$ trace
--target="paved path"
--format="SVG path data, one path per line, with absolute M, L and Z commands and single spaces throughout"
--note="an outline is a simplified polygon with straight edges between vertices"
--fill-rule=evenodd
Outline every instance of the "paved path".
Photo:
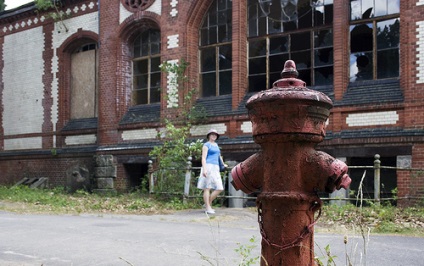
M 249 238 L 256 237 L 256 247 L 252 252 L 252 257 L 260 255 L 260 235 L 258 230 L 256 214 L 249 209 L 218 209 L 216 216 L 207 217 L 201 210 L 183 211 L 170 215 L 141 216 L 135 215 L 34 215 L 0 212 L 0 266 L 67 266 L 136 265 L 239 265 L 241 257 L 239 252 L 234 251 L 238 243 L 249 245 Z M 343 243 L 343 235 L 319 233 L 315 235 L 316 246 L 315 253 L 321 258 L 320 250 L 329 244 L 333 254 L 337 255 L 336 266 L 345 265 L 346 258 L 345 254 L 349 255 L 354 265 L 388 266 L 393 265 L 424 265 L 424 238 L 383 236 L 371 236 L 368 245 L 366 259 L 363 253 L 363 240 L 357 235 L 350 235 L 347 247 Z

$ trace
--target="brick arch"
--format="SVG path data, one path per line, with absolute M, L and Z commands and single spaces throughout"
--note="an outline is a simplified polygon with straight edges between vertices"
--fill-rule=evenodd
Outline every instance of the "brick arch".
M 117 72 L 117 97 L 122 100 L 122 105 L 119 106 L 118 117 L 122 117 L 131 105 L 131 96 L 132 80 L 131 67 L 132 53 L 131 49 L 132 43 L 138 35 L 141 32 L 148 29 L 156 29 L 160 31 L 160 16 L 154 13 L 147 11 L 141 11 L 132 15 L 122 22 L 118 30 L 118 36 L 119 36 L 117 53 L 117 63 L 118 67 Z M 161 35 L 161 49 L 163 52 L 164 42 L 162 34 Z
M 193 80 L 199 90 L 200 88 L 199 77 L 198 73 L 199 65 L 198 57 L 199 41 L 200 36 L 199 33 L 204 17 L 212 3 L 212 1 L 194 1 L 194 2 L 189 9 L 190 10 L 186 13 L 191 15 L 187 17 L 186 27 L 187 37 L 187 62 L 191 65 L 188 71 L 188 75 L 191 80 Z
M 133 36 L 144 30 L 151 28 L 160 30 L 160 19 L 159 15 L 149 11 L 141 11 L 136 13 L 124 20 L 121 24 L 118 29 L 118 33 L 122 44 L 122 42 L 128 43 L 137 36 Z
M 99 38 L 98 34 L 95 33 L 91 31 L 85 31 L 81 29 L 78 30 L 78 31 L 66 39 L 58 49 L 58 55 L 63 55 L 64 53 L 68 53 L 70 54 L 76 49 L 80 47 L 80 46 L 90 42 L 98 42 Z
M 58 99 L 59 105 L 59 117 L 57 125 L 57 130 L 60 131 L 63 127 L 70 119 L 70 107 L 71 76 L 71 56 L 74 51 L 83 45 L 94 42 L 98 44 L 99 37 L 96 33 L 89 31 L 85 31 L 80 29 L 75 33 L 66 39 L 58 49 L 57 47 L 58 65 L 58 81 L 59 95 Z M 59 145 L 63 144 L 62 140 L 58 139 L 58 143 Z

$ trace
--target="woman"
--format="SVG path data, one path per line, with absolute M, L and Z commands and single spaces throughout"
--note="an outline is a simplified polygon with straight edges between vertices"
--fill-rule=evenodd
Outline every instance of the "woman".
M 219 160 L 224 165 L 225 165 L 222 159 L 218 145 L 216 141 L 219 137 L 219 135 L 215 129 L 210 129 L 206 136 L 208 141 L 203 145 L 202 150 L 202 166 L 200 175 L 197 186 L 199 189 L 203 189 L 203 197 L 205 205 L 205 212 L 208 214 L 213 214 L 216 212 L 212 208 L 212 203 L 215 198 L 223 191 L 223 186 L 220 171 Z M 213 191 L 211 194 L 211 188 Z

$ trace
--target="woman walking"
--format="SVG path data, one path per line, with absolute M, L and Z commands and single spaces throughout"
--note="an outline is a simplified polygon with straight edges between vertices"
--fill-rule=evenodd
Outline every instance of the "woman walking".
M 205 206 L 205 212 L 208 214 L 214 214 L 215 210 L 212 207 L 212 203 L 215 198 L 223 191 L 223 186 L 221 177 L 220 172 L 220 163 L 224 164 L 221 156 L 219 147 L 216 141 L 219 137 L 219 135 L 215 129 L 210 129 L 206 135 L 207 141 L 202 148 L 202 166 L 200 175 L 197 187 L 203 190 L 203 198 Z M 211 189 L 213 191 L 211 194 Z

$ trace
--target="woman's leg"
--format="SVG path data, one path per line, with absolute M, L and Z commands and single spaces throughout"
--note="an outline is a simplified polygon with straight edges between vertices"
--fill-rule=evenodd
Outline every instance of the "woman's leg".
M 215 190 L 210 194 L 209 201 L 210 199 L 209 205 L 212 206 L 212 203 L 223 190 Z
M 210 210 L 211 209 L 210 198 L 211 194 L 210 196 L 210 189 L 204 189 L 203 192 L 203 197 L 206 209 L 206 210 Z

